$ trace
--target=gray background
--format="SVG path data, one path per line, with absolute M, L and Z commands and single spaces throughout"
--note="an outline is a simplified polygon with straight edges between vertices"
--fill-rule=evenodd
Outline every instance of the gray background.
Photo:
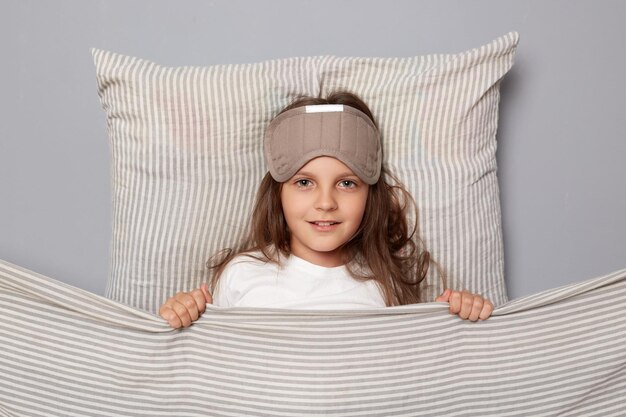
M 618 1 L 460 1 L 293 1 L 225 1 L 58 1 L 2 0 L 0 12 L 0 228 L 0 258 L 84 289 L 103 295 L 108 272 L 111 213 L 110 152 L 103 111 L 97 96 L 91 46 L 174 66 L 246 63 L 275 58 L 318 55 L 399 57 L 436 53 L 454 53 L 477 47 L 515 29 L 521 36 L 514 67 L 503 80 L 497 155 L 503 217 L 506 279 L 510 299 L 626 268 L 626 194 L 624 184 L 626 147 L 624 117 L 626 98 L 625 67 L 626 7 Z

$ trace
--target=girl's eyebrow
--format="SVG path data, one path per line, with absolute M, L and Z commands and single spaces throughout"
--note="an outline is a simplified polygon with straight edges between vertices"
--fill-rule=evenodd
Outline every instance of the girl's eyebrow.
M 294 175 L 302 175 L 310 177 L 315 177 L 316 175 L 312 173 L 305 171 L 301 171 L 303 172 L 299 172 L 296 174 Z M 344 172 L 336 176 L 339 177 L 345 177 L 352 176 L 356 177 L 356 174 L 354 174 L 351 172 Z

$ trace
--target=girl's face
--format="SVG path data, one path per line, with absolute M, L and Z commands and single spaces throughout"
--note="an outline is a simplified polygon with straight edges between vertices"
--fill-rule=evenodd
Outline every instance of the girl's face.
M 327 267 L 341 266 L 341 253 L 339 248 L 356 233 L 363 217 L 369 189 L 369 185 L 360 180 L 347 166 L 337 159 L 331 157 L 323 156 L 311 160 L 305 165 L 290 179 L 282 184 L 281 193 L 281 201 L 285 219 L 291 232 L 291 249 L 293 254 L 314 264 Z M 337 224 L 329 226 L 315 224 L 315 222 L 332 222 Z

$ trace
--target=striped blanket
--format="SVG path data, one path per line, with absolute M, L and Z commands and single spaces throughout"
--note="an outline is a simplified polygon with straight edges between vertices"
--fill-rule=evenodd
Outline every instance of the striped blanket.
M 446 303 L 428 303 L 377 309 L 323 311 L 208 307 L 204 315 L 189 328 L 173 330 L 159 317 L 63 283 L 0 260 L 0 416 L 243 416 L 406 416 L 429 415 L 463 416 L 508 415 L 626 415 L 626 270 L 507 302 L 496 308 L 489 320 L 471 323 L 448 313 Z

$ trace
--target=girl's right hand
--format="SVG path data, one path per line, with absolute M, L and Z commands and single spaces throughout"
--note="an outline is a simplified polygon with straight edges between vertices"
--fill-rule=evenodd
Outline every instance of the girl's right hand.
M 212 296 L 208 291 L 207 283 L 203 283 L 200 288 L 187 292 L 180 292 L 169 298 L 160 308 L 159 313 L 164 319 L 168 321 L 170 326 L 174 328 L 189 327 L 193 321 L 197 320 L 201 314 L 205 311 L 206 303 L 212 303 Z

